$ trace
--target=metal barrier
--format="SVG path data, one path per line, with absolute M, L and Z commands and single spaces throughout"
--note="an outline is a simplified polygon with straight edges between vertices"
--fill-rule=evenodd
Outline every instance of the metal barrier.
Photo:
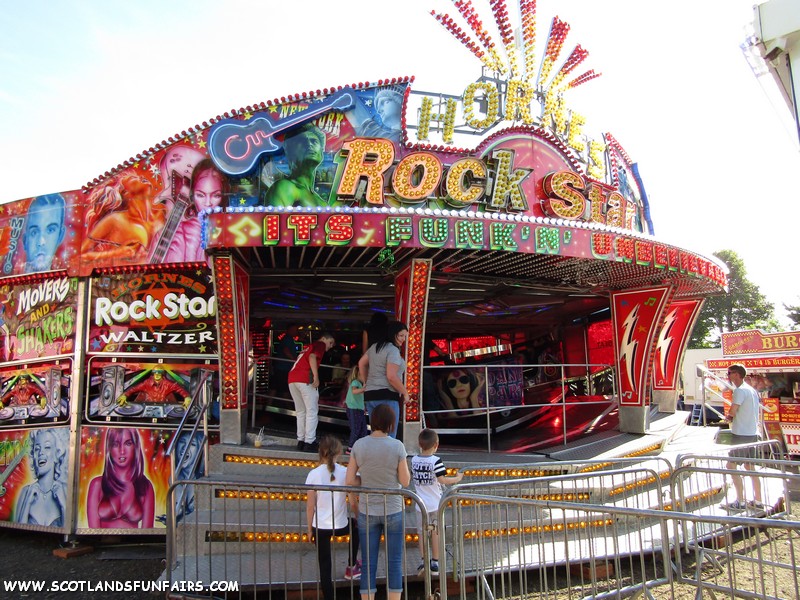
M 419 563 L 427 564 L 430 553 L 429 537 L 424 536 L 424 558 L 419 554 L 416 507 L 422 507 L 422 529 L 428 531 L 428 517 L 421 499 L 413 492 L 406 490 L 392 491 L 359 487 L 270 484 L 248 481 L 235 482 L 182 480 L 174 483 L 168 492 L 167 566 L 165 576 L 170 589 L 190 593 L 191 597 L 214 596 L 220 582 L 234 582 L 236 589 L 227 588 L 227 598 L 237 597 L 232 592 L 252 598 L 270 598 L 275 594 L 315 592 L 317 598 L 323 598 L 316 546 L 310 539 L 306 508 L 307 494 L 309 490 L 352 493 L 362 496 L 380 496 L 385 504 L 387 498 L 398 495 L 403 499 L 402 526 L 405 533 L 402 568 L 404 593 L 408 597 L 408 579 L 416 577 Z M 343 579 L 349 561 L 349 535 L 332 537 L 331 556 L 333 584 L 352 599 L 359 598 L 359 581 Z M 377 560 L 378 589 L 382 587 L 389 567 L 387 554 L 382 543 Z M 188 514 L 181 504 L 181 488 L 193 488 L 195 510 Z M 430 577 L 427 571 L 418 581 L 424 586 L 425 598 L 431 597 Z M 365 570 L 371 557 L 363 546 L 358 553 Z
M 800 549 L 800 523 L 791 512 L 789 489 L 800 489 L 800 477 L 787 471 L 797 466 L 789 462 L 760 459 L 734 459 L 753 463 L 754 470 L 747 475 L 759 478 L 767 506 L 727 515 L 712 511 L 725 497 L 730 479 L 738 472 L 708 465 L 730 460 L 727 455 L 681 457 L 668 485 L 635 492 L 647 468 L 512 481 L 461 484 L 448 491 L 439 507 L 439 522 L 449 518 L 449 530 L 440 543 L 441 571 L 439 585 L 444 591 L 449 570 L 458 581 L 475 579 L 477 598 L 591 598 L 624 597 L 673 598 L 702 597 L 705 589 L 711 597 L 800 598 L 800 571 L 797 566 Z M 461 585 L 459 598 L 466 599 L 467 585 Z M 599 490 L 595 496 L 584 494 L 587 489 Z
M 638 557 L 641 567 L 647 566 L 646 554 L 659 547 L 668 536 L 664 527 L 643 514 L 650 513 L 649 507 L 664 508 L 664 493 L 658 471 L 634 465 L 630 469 L 524 479 L 515 481 L 468 483 L 451 488 L 440 503 L 438 522 L 452 522 L 450 563 L 444 563 L 444 570 L 451 570 L 458 581 L 475 577 L 480 583 L 478 594 L 489 598 L 542 593 L 543 597 L 566 584 L 569 591 L 584 589 L 582 595 L 598 593 L 603 575 L 620 569 L 622 561 L 628 560 L 628 568 L 634 568 L 634 559 Z M 446 556 L 444 539 L 440 539 L 440 557 Z M 657 571 L 658 563 L 655 554 L 648 566 Z M 591 583 L 592 591 L 584 590 L 587 577 Z M 444 590 L 445 581 L 440 577 L 440 586 Z

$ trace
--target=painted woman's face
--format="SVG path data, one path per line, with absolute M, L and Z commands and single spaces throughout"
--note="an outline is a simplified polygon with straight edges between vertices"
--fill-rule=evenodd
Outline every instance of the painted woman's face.
M 193 199 L 198 212 L 202 210 L 217 207 L 222 203 L 223 197 L 221 176 L 217 172 L 210 170 L 205 170 L 199 176 L 194 186 Z
M 109 451 L 111 456 L 111 460 L 114 465 L 121 468 L 125 468 L 133 464 L 135 446 L 132 432 L 128 431 L 124 431 L 120 437 L 113 442 Z
M 470 384 L 470 379 L 466 372 L 459 370 L 454 370 L 449 373 L 445 383 L 452 396 L 457 399 L 467 399 L 472 391 Z
M 46 434 L 40 434 L 37 439 L 33 449 L 33 458 L 37 477 L 41 477 L 44 474 L 54 469 L 57 453 L 55 441 L 52 435 Z

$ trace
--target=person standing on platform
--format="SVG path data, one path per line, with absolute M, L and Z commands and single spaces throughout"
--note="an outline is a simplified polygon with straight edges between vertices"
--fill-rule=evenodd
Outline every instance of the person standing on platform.
M 376 312 L 372 314 L 370 321 L 362 332 L 362 353 L 366 353 L 369 347 L 385 338 L 387 323 L 388 325 L 388 318 L 385 313 Z
M 351 369 L 347 379 L 347 388 L 345 402 L 347 416 L 350 429 L 349 441 L 347 451 L 350 453 L 355 442 L 362 437 L 366 437 L 369 433 L 367 426 L 366 415 L 366 411 L 363 396 L 364 390 L 362 382 L 359 379 L 359 368 L 356 366 Z
M 316 441 L 316 433 L 318 421 L 319 385 L 320 387 L 319 368 L 323 355 L 334 346 L 335 341 L 332 335 L 325 332 L 298 357 L 288 375 L 289 390 L 295 405 L 297 424 L 297 446 L 299 451 L 317 452 L 319 447 Z
M 368 414 L 371 416 L 376 407 L 382 404 L 390 404 L 394 410 L 395 420 L 394 426 L 389 435 L 394 438 L 398 429 L 400 412 L 409 400 L 409 395 L 404 382 L 404 375 L 406 368 L 406 362 L 401 355 L 400 350 L 407 340 L 408 336 L 408 328 L 403 322 L 393 321 L 387 325 L 386 333 L 384 339 L 370 346 L 367 352 L 361 358 L 358 364 L 361 382 L 365 382 L 364 398 Z
M 295 324 L 290 324 L 277 346 L 274 355 L 276 359 L 273 363 L 274 388 L 278 396 L 287 397 L 289 392 L 287 376 L 298 356 L 295 338 L 298 336 L 298 326 Z
M 400 600 L 403 589 L 403 557 L 405 542 L 404 519 L 404 500 L 399 491 L 410 483 L 410 474 L 404 444 L 390 436 L 396 418 L 391 404 L 381 404 L 370 414 L 372 430 L 370 435 L 356 441 L 352 449 L 346 472 L 346 485 L 368 488 L 381 488 L 389 493 L 359 493 L 358 531 L 361 538 L 362 572 L 360 589 L 362 600 L 374 600 L 377 589 L 376 579 L 378 563 L 384 559 L 379 557 L 379 547 L 381 535 L 385 535 L 387 575 L 387 600 Z
M 432 429 L 425 429 L 420 432 L 418 439 L 420 453 L 411 459 L 411 473 L 416 492 L 423 501 L 428 515 L 428 522 L 432 527 L 430 534 L 431 548 L 431 554 L 429 563 L 430 575 L 439 575 L 439 540 L 437 516 L 443 485 L 451 485 L 462 481 L 464 473 L 460 472 L 453 476 L 447 476 L 445 466 L 440 458 L 434 454 L 439 446 L 439 438 L 437 432 Z M 419 534 L 419 547 L 424 562 L 424 540 L 423 521 L 419 506 L 417 506 L 417 530 Z M 427 566 L 422 562 L 418 568 L 418 574 L 422 574 Z

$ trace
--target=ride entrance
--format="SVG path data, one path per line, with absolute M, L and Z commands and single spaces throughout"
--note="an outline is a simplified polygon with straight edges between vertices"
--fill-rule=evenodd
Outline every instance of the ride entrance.
M 409 76 L 327 88 L 246 106 L 187 129 L 136 155 L 80 188 L 8 203 L 0 214 L 0 521 L 8 526 L 65 533 L 164 532 L 170 480 L 200 474 L 209 444 L 246 444 L 247 428 L 265 415 L 291 423 L 291 406 L 280 387 L 278 347 L 294 324 L 293 344 L 305 345 L 326 329 L 339 340 L 326 377 L 333 384 L 363 350 L 362 329 L 375 313 L 408 324 L 405 354 L 410 402 L 402 407 L 401 436 L 411 452 L 422 426 L 435 425 L 447 444 L 479 439 L 492 451 L 530 451 L 611 427 L 643 433 L 650 404 L 672 413 L 677 399 L 677 375 L 688 335 L 705 296 L 725 291 L 727 274 L 717 262 L 655 239 L 646 195 L 636 166 L 613 135 L 589 136 L 584 117 L 567 109 L 565 94 L 595 76 L 570 74 L 587 57 L 579 46 L 557 67 L 566 29 L 556 17 L 538 77 L 533 64 L 479 51 L 481 74 L 453 93 L 414 90 Z M 323 426 L 341 423 L 340 391 L 332 384 L 324 402 Z M 526 33 L 521 45 L 531 50 L 535 38 Z

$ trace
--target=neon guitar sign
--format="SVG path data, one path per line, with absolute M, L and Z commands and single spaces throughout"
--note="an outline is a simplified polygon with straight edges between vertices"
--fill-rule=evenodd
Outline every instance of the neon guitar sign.
M 302 112 L 295 113 L 283 119 L 275 121 L 266 116 L 258 116 L 248 121 L 231 119 L 219 122 L 212 129 L 209 136 L 209 154 L 219 169 L 230 175 L 240 175 L 252 170 L 261 154 L 276 152 L 281 146 L 273 139 L 277 134 L 309 121 L 331 110 L 342 112 L 349 110 L 354 106 L 355 98 L 350 88 L 344 88 L 319 102 L 311 105 Z

